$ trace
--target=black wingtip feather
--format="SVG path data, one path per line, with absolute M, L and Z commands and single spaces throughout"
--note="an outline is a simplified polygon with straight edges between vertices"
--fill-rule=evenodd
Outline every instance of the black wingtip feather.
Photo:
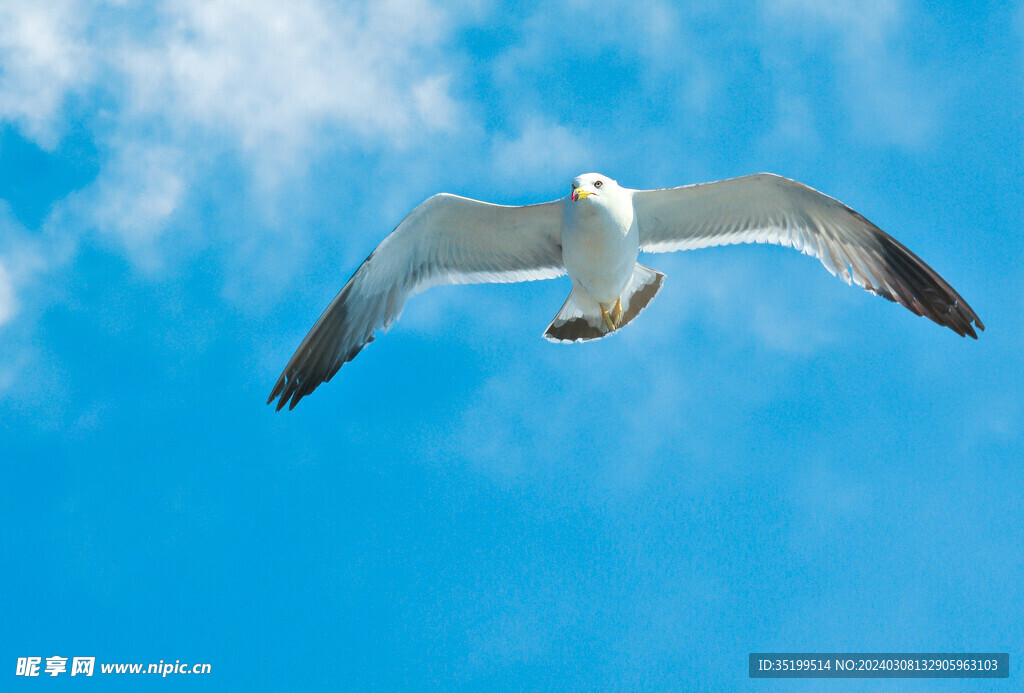
M 971 323 L 983 331 L 984 325 L 967 303 L 947 282 L 922 260 L 898 241 L 878 229 L 883 261 L 898 271 L 886 277 L 896 295 L 879 294 L 899 303 L 916 314 L 927 317 L 935 323 L 950 329 L 962 337 L 969 336 L 977 340 L 978 336 Z
M 318 360 L 311 363 L 306 362 L 312 350 L 308 347 L 296 353 L 302 355 L 297 363 L 290 363 L 279 378 L 267 401 L 268 406 L 277 398 L 276 411 L 280 411 L 287 405 L 289 411 L 293 410 L 302 399 L 313 392 L 322 383 L 329 382 L 337 373 L 344 364 L 350 361 L 368 344 L 375 339 L 372 332 L 362 344 L 358 344 L 347 352 L 341 354 L 332 361 Z M 329 345 L 327 349 L 319 353 L 330 353 L 335 349 Z M 299 364 L 305 364 L 301 369 Z

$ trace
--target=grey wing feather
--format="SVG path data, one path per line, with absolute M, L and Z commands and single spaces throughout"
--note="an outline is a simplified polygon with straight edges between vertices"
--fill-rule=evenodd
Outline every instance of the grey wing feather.
M 711 183 L 658 190 L 634 191 L 633 197 L 642 251 L 665 252 L 744 243 L 767 243 L 794 248 L 819 259 L 831 273 L 926 317 L 962 336 L 978 337 L 971 323 L 981 330 L 985 327 L 967 303 L 942 277 L 911 251 L 851 208 L 801 183 L 772 174 L 758 174 Z
M 268 398 L 268 404 L 278 398 L 277 409 L 294 406 L 321 383 L 330 380 L 338 370 L 372 340 L 376 329 L 386 329 L 398 318 L 406 300 L 415 293 L 440 284 L 508 282 L 553 278 L 564 274 L 560 240 L 562 209 L 561 201 L 518 207 L 495 205 L 447 194 L 435 195 L 414 209 L 360 266 L 310 330 L 286 366 Z

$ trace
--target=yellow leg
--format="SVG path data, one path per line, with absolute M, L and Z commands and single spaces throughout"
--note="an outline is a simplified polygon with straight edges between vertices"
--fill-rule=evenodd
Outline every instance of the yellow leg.
M 604 321 L 610 331 L 615 331 L 615 326 L 609 313 L 607 309 L 603 305 L 599 304 L 601 308 Z
M 621 321 L 623 312 L 622 310 L 621 299 L 617 299 L 617 300 L 611 315 L 613 323 L 616 328 L 618 327 Z

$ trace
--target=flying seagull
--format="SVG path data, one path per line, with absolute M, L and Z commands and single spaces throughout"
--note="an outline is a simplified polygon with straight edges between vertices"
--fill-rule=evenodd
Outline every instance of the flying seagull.
M 580 342 L 603 338 L 632 322 L 661 289 L 664 274 L 636 262 L 639 251 L 654 253 L 745 243 L 768 243 L 794 248 L 819 259 L 830 272 L 965 336 L 985 328 L 969 305 L 942 277 L 907 248 L 848 206 L 795 180 L 763 173 L 703 184 L 652 190 L 628 190 L 606 176 L 589 172 L 573 179 L 569 196 L 548 203 L 505 207 L 444 193 L 434 195 L 412 210 L 363 262 L 306 335 L 278 379 L 267 401 L 292 408 L 373 340 L 376 329 L 388 330 L 410 296 L 435 285 L 551 279 L 568 273 L 572 283 L 571 293 L 542 336 L 553 342 Z

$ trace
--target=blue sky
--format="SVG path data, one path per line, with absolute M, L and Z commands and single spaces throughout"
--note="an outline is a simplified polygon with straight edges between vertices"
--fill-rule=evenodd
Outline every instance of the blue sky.
M 753 651 L 1009 651 L 1016 679 L 1023 650 L 1024 287 L 1020 225 L 1024 92 L 1024 4 L 959 2 L 759 0 L 691 10 L 671 3 L 563 2 L 536 8 L 492 2 L 45 2 L 0 2 L 0 445 L 8 462 L 3 494 L 1 643 L 9 688 L 17 656 L 94 655 L 101 662 L 210 661 L 211 678 L 104 681 L 105 689 L 219 690 L 350 688 L 814 690 L 813 682 L 748 681 L 745 657 Z M 434 289 L 411 300 L 398 324 L 292 412 L 277 414 L 263 402 L 293 349 L 351 272 L 412 206 L 439 190 L 515 205 L 562 197 L 573 175 L 598 170 L 633 188 L 664 187 L 772 170 L 839 197 L 917 252 L 966 297 L 988 328 L 975 343 L 830 277 L 817 262 L 790 250 L 757 245 L 642 258 L 668 275 L 664 289 L 641 318 L 616 337 L 584 346 L 551 345 L 539 337 L 569 291 L 568 280 Z M 846 681 L 841 690 L 899 690 L 898 684 Z M 919 690 L 961 690 L 965 682 L 923 681 Z

